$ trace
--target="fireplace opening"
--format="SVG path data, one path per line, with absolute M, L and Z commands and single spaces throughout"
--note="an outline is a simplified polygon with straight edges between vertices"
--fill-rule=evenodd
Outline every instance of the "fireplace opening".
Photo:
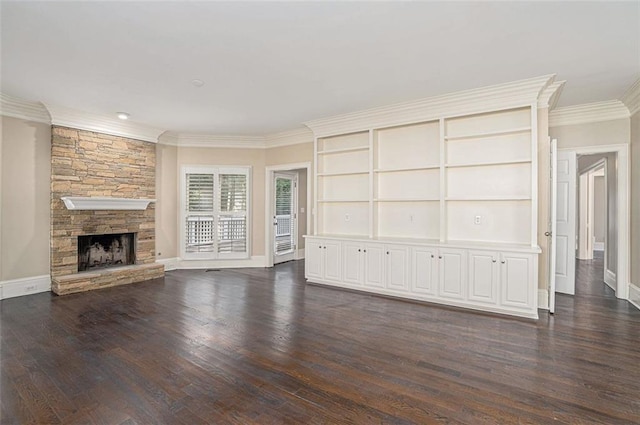
M 135 233 L 121 233 L 119 234 L 89 235 L 78 236 L 78 272 L 97 269 L 122 266 L 135 264 Z

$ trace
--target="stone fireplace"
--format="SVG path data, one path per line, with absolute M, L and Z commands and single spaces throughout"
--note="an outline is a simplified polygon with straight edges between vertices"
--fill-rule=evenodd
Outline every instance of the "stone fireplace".
M 152 202 L 144 209 L 131 210 L 122 208 L 118 202 L 113 202 L 113 207 L 94 209 L 69 209 L 62 198 L 68 199 L 73 197 L 105 200 L 132 199 L 155 199 L 155 145 L 151 143 L 82 130 L 52 126 L 51 208 L 51 275 L 53 292 L 60 295 L 148 280 L 164 276 L 164 266 L 155 262 L 155 207 Z

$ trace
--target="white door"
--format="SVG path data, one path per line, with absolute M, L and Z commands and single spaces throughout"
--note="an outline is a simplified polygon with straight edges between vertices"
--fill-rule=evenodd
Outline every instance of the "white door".
M 374 245 L 368 244 L 364 246 L 365 260 L 365 274 L 364 285 L 377 288 L 384 288 L 383 262 L 384 258 L 384 250 L 382 245 Z
M 323 275 L 324 279 L 334 281 L 341 281 L 341 243 L 339 242 L 326 241 L 323 243 L 324 265 Z
M 274 230 L 273 234 L 274 254 L 274 264 L 276 264 L 294 259 L 295 255 L 297 236 L 297 227 L 296 223 L 297 217 L 297 174 L 287 173 L 274 173 L 274 205 L 273 220 Z
M 555 311 L 556 272 L 556 248 L 557 226 L 557 139 L 551 140 L 550 165 L 550 178 L 551 182 L 550 201 L 549 231 L 546 235 L 549 239 L 548 259 L 549 263 L 549 310 L 552 315 Z
M 556 233 L 555 241 L 556 255 L 556 271 L 555 275 L 557 292 L 574 295 L 575 291 L 575 261 L 576 229 L 575 225 L 576 211 L 576 155 L 574 151 L 558 151 L 556 169 L 557 173 L 556 198 L 557 202 Z
M 464 286 L 466 282 L 466 251 L 459 249 L 441 249 L 439 252 L 439 278 L 440 282 L 439 291 L 439 295 L 443 297 L 458 299 L 465 299 Z
M 313 278 L 318 279 L 322 279 L 323 275 L 323 269 L 322 265 L 323 261 L 323 246 L 320 241 L 312 240 L 308 239 L 306 242 L 307 249 L 308 251 L 306 256 L 305 254 L 305 277 L 309 279 Z
M 481 251 L 469 250 L 468 254 L 469 268 L 469 289 L 468 299 L 475 301 L 492 304 L 496 304 L 498 296 L 498 262 L 499 254 L 491 251 Z
M 385 247 L 386 253 L 386 285 L 388 289 L 404 291 L 408 290 L 409 282 L 408 276 L 409 270 L 408 264 L 409 256 L 407 247 L 386 245 Z
M 417 247 L 412 249 L 412 291 L 418 293 L 431 295 L 435 295 L 438 278 L 438 271 L 437 248 L 427 248 Z
M 343 282 L 356 285 L 362 285 L 363 279 L 363 259 L 364 253 L 362 244 L 355 242 L 343 242 Z
M 523 307 L 529 307 L 532 302 L 530 290 L 532 278 L 531 261 L 529 254 L 509 253 L 502 253 L 500 260 L 500 283 L 502 296 L 501 297 L 501 304 L 506 306 Z

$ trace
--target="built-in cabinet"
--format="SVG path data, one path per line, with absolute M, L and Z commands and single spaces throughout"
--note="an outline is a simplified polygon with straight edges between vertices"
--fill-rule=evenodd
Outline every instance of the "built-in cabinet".
M 374 127 L 337 135 L 323 127 L 315 142 L 316 193 L 314 235 L 309 241 L 333 240 L 341 243 L 341 278 L 330 281 L 353 288 L 537 318 L 537 207 L 537 106 L 535 102 L 466 114 L 445 113 L 422 121 L 415 119 L 400 125 Z M 328 278 L 317 278 L 316 267 L 307 276 L 311 282 L 328 283 Z M 314 248 L 307 248 L 307 261 L 328 261 L 313 258 Z M 334 120 L 335 128 L 344 128 L 345 120 Z M 457 105 L 466 106 L 458 98 Z M 441 108 L 436 101 L 433 108 Z
M 532 318 L 537 318 L 537 250 L 525 246 L 511 247 L 514 251 L 497 251 L 495 246 L 488 249 L 467 248 L 454 244 L 415 241 L 399 243 L 388 243 L 382 240 L 330 237 L 307 237 L 306 278 L 312 282 L 394 296 Z

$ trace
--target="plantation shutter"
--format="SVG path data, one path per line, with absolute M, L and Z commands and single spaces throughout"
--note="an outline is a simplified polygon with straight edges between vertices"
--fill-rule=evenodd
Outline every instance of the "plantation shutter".
M 247 226 L 248 214 L 248 170 L 229 170 L 221 169 L 219 176 L 218 203 L 217 250 L 219 258 L 244 258 L 248 256 Z
M 214 203 L 214 174 L 206 173 L 188 173 L 186 176 L 186 208 L 187 212 L 185 226 L 185 251 L 188 253 L 214 252 L 214 232 L 215 228 L 214 223 L 215 216 Z
M 276 233 L 275 246 L 276 254 L 290 253 L 294 246 L 293 233 L 294 222 L 293 217 L 293 178 L 288 177 L 276 177 L 276 194 L 275 198 L 276 214 Z

